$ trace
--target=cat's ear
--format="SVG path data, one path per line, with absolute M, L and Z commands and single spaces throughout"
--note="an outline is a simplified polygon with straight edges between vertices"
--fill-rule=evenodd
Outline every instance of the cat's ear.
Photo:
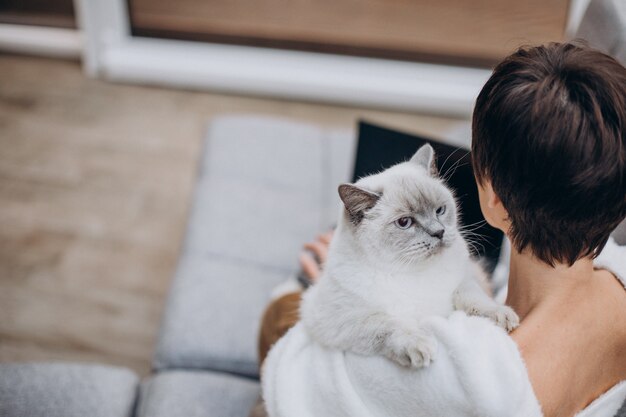
M 438 175 L 435 154 L 434 150 L 430 144 L 426 144 L 421 146 L 413 156 L 410 161 L 426 169 L 429 174 L 434 177 Z
M 357 224 L 362 220 L 365 211 L 372 208 L 376 204 L 380 197 L 378 194 L 365 190 L 352 184 L 341 184 L 338 188 L 339 195 L 353 223 Z

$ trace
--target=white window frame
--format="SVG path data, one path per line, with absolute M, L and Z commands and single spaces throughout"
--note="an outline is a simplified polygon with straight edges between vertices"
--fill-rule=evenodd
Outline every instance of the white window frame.
M 392 60 L 254 47 L 135 37 L 131 36 L 126 0 L 75 0 L 79 24 L 84 32 L 85 50 L 83 57 L 85 68 L 88 74 L 115 81 L 162 85 L 301 100 L 412 111 L 420 111 L 466 117 L 470 114 L 476 96 L 490 74 L 489 70 L 463 67 L 396 61 Z
M 81 56 L 83 49 L 82 37 L 80 31 L 73 29 L 68 29 L 12 24 L 0 24 L 0 51 L 13 52 L 17 53 L 67 59 L 76 59 Z

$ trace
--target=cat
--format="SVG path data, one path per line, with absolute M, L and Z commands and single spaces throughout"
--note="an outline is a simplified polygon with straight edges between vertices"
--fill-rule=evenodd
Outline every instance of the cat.
M 343 203 L 340 217 L 320 280 L 304 293 L 300 310 L 301 321 L 312 338 L 323 346 L 364 355 L 382 355 L 405 367 L 427 367 L 435 357 L 437 347 L 434 339 L 421 325 L 421 320 L 432 315 L 446 316 L 455 310 L 463 310 L 469 314 L 489 317 L 509 332 L 519 324 L 519 318 L 513 310 L 492 300 L 477 282 L 485 272 L 472 260 L 466 243 L 457 226 L 457 207 L 452 193 L 438 176 L 433 147 L 424 144 L 409 161 L 400 163 L 380 173 L 362 178 L 354 184 L 341 184 L 337 190 Z

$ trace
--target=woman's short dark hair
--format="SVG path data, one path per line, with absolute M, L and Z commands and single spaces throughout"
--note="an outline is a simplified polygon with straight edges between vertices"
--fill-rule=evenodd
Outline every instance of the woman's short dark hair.
M 488 180 L 508 212 L 511 225 L 509 235 L 515 248 L 520 251 L 530 249 L 535 256 L 553 266 L 556 262 L 572 264 L 582 257 L 597 256 L 606 243 L 611 233 L 626 215 L 626 68 L 610 56 L 579 43 L 552 43 L 544 46 L 520 48 L 498 65 L 478 96 L 472 120 L 472 157 L 475 174 L 479 184 Z

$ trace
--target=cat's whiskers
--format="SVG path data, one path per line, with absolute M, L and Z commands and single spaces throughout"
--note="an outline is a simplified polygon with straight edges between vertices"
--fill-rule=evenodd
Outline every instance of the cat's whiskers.
M 462 225 L 457 228 L 460 230 L 475 230 L 481 227 L 487 223 L 485 219 L 478 221 L 477 222 L 465 225 Z
M 407 259 L 409 263 L 415 261 L 415 257 L 420 256 L 428 252 L 431 246 L 423 242 L 419 243 L 414 245 L 408 248 L 401 252 L 401 256 L 403 259 Z
M 464 238 L 473 238 L 480 241 L 486 241 L 488 240 L 486 236 L 473 230 L 458 230 L 458 233 Z
M 462 149 L 458 148 L 448 155 L 448 156 L 441 165 L 441 169 L 443 169 L 450 158 L 454 155 L 460 150 Z
M 484 253 L 485 249 L 484 245 L 480 241 L 481 239 L 485 240 L 486 238 L 483 236 L 472 232 L 462 231 L 461 234 L 467 244 L 472 250 L 475 254 Z
M 484 241 L 488 241 L 487 237 L 479 233 L 469 230 L 459 230 L 459 232 L 463 238 L 467 239 L 471 239 L 477 241 L 477 242 Z
M 455 163 L 450 166 L 441 177 L 443 181 L 447 181 L 456 171 L 459 167 L 464 166 L 468 164 L 467 162 L 463 163 L 461 163 L 463 157 L 464 157 L 470 152 L 468 150 L 465 155 L 464 155 L 460 158 L 455 161 Z

